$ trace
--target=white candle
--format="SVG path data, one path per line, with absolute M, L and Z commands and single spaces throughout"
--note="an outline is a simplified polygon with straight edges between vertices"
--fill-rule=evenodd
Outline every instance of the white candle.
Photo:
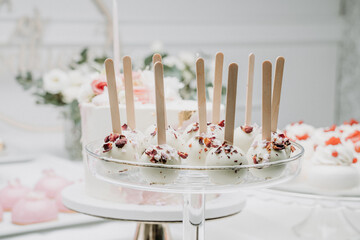
M 118 19 L 118 11 L 117 4 L 116 0 L 113 0 L 113 51 L 114 63 L 115 75 L 119 75 L 120 73 L 120 66 L 119 68 L 120 60 L 120 53 L 119 38 Z

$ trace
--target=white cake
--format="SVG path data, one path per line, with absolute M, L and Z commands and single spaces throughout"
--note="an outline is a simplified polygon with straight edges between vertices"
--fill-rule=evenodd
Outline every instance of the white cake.
M 329 194 L 333 195 L 348 194 L 360 194 L 360 169 L 357 160 L 360 149 L 357 147 L 360 146 L 360 126 L 356 120 L 350 120 L 349 123 L 345 123 L 339 126 L 334 125 L 326 128 L 315 128 L 302 122 L 291 124 L 286 127 L 286 133 L 288 137 L 302 145 L 305 150 L 305 154 L 300 174 L 292 183 L 288 184 L 292 189 L 296 188 L 300 191 Z

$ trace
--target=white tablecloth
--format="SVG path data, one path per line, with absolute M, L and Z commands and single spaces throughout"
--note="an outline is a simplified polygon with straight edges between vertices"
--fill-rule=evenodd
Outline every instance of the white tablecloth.
M 297 223 L 301 221 L 310 211 L 310 209 L 296 204 L 288 204 L 272 201 L 266 201 L 252 197 L 250 197 L 244 210 L 240 214 L 224 219 L 210 221 L 206 223 L 206 235 L 208 240 L 266 239 L 285 239 L 289 240 L 294 239 L 299 239 L 293 233 L 291 228 Z M 110 239 L 131 239 L 134 234 L 136 224 L 127 222 L 113 221 L 100 223 L 63 229 L 52 230 L 12 237 L 5 239 L 20 240 L 40 240 L 85 239 L 89 240 Z M 62 142 L 62 135 L 58 133 L 45 134 L 23 133 L 17 130 L 14 130 L 5 134 L 9 147 L 13 154 L 21 152 L 57 155 L 63 157 L 65 156 Z M 7 179 L 21 175 L 27 177 L 31 183 L 31 173 L 39 176 L 44 158 L 39 158 L 42 160 L 19 164 L 6 166 L 15 169 L 16 174 L 12 171 L 2 172 L 3 179 Z M 171 224 L 171 231 L 174 239 L 181 239 L 181 224 Z M 354 225 L 360 226 L 360 213 L 352 213 L 349 217 Z M 79 174 L 81 177 L 81 163 L 77 163 Z M 69 174 L 64 171 L 58 174 Z

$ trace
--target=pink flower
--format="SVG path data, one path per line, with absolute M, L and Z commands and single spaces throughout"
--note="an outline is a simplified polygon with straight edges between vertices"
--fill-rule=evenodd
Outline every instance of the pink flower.
M 91 85 L 93 92 L 97 95 L 102 94 L 104 90 L 104 87 L 107 86 L 107 82 L 101 81 L 100 79 L 96 79 L 92 81 Z

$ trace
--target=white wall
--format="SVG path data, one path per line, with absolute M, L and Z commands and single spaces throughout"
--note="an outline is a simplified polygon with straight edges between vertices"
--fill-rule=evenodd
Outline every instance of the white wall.
M 300 1 L 278 0 L 268 0 L 238 1 L 194 0 L 172 1 L 161 0 L 143 1 L 118 1 L 122 54 L 129 54 L 138 58 L 150 52 L 149 47 L 153 41 L 159 40 L 163 42 L 166 49 L 173 53 L 183 50 L 202 52 L 213 55 L 220 50 L 224 52 L 226 63 L 235 62 L 239 64 L 240 74 L 238 106 L 238 125 L 243 118 L 247 56 L 250 52 L 254 52 L 256 56 L 254 115 L 255 120 L 260 121 L 260 92 L 261 62 L 266 59 L 273 61 L 279 55 L 286 57 L 283 92 L 280 114 L 280 127 L 291 121 L 304 120 L 317 126 L 332 124 L 335 118 L 337 52 L 342 33 L 342 23 L 339 16 L 340 0 L 304 0 Z M 96 6 L 95 1 L 85 0 L 67 0 L 57 1 L 35 0 L 12 0 L 10 11 L 6 4 L 0 5 L 0 78 L 2 85 L 0 92 L 0 114 L 35 125 L 56 126 L 60 123 L 54 108 L 34 106 L 32 97 L 25 94 L 15 82 L 14 75 L 19 68 L 30 68 L 37 72 L 66 62 L 84 46 L 91 46 L 99 52 L 111 53 L 107 36 L 107 21 Z M 34 51 L 40 58 L 26 59 L 32 50 L 28 43 L 30 38 L 25 39 L 15 32 L 20 20 L 27 16 L 33 19 L 37 10 L 40 23 L 34 29 L 41 29 L 38 44 Z M 103 0 L 111 13 L 111 0 Z M 21 58 L 20 51 L 25 49 L 25 55 Z M 0 126 L 0 131 L 5 128 Z

